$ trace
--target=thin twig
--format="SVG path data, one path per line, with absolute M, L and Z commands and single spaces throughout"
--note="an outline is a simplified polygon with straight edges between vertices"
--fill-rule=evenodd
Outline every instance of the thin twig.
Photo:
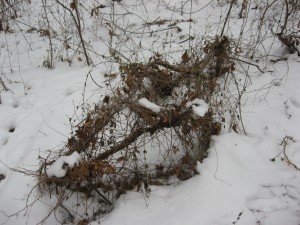
M 227 22 L 229 18 L 233 5 L 234 4 L 236 0 L 232 0 L 230 4 L 230 6 L 224 22 L 224 23 L 220 36 L 221 38 L 223 36 Z
M 248 62 L 244 60 L 233 57 L 229 57 L 230 59 L 242 62 L 243 63 L 245 63 L 249 65 L 255 66 L 261 73 L 265 73 L 266 72 L 262 70 L 262 68 L 261 70 L 259 66 L 250 62 Z
M 88 66 L 90 66 L 90 64 L 89 57 L 88 57 L 84 41 L 82 34 L 81 26 L 80 21 L 79 13 L 77 7 L 77 0 L 75 3 L 75 8 L 77 19 L 76 18 L 71 10 L 63 4 L 58 0 L 56 0 L 57 3 L 70 13 L 70 14 L 74 21 L 79 34 L 80 41 L 83 49 L 86 60 Z
M 289 141 L 291 141 L 295 142 L 295 140 L 290 136 L 286 136 L 282 141 L 280 145 L 284 146 L 283 147 L 283 152 L 286 162 L 287 160 L 288 165 L 292 165 L 296 170 L 300 171 L 300 169 L 296 164 L 291 161 L 287 155 L 286 150 L 288 143 L 289 145 Z

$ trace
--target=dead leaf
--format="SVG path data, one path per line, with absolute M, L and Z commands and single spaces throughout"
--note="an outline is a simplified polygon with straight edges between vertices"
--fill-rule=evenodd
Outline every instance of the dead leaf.
M 78 225 L 88 225 L 89 223 L 90 222 L 86 219 L 82 219 L 84 220 L 80 220 L 77 224 Z
M 154 127 L 152 126 L 156 125 L 155 121 L 151 114 L 145 110 L 146 111 L 142 111 L 140 114 L 140 115 L 144 120 L 146 122 L 151 126 Z
M 183 63 L 187 63 L 190 59 L 189 55 L 188 54 L 187 49 L 184 54 L 183 54 L 181 58 Z
M 105 170 L 105 173 L 108 174 L 115 174 L 116 173 L 116 169 L 111 165 L 108 164 Z
M 111 165 L 104 161 L 93 161 L 92 163 L 94 167 L 94 171 L 95 170 L 102 174 L 114 174 L 116 173 L 116 169 Z
M 73 2 L 71 4 L 70 2 L 70 7 L 72 10 L 76 9 L 76 4 L 77 3 Z
M 99 172 L 103 173 L 104 170 L 106 166 L 104 162 L 102 161 L 93 161 L 92 164 L 94 168 L 94 170 L 98 171 Z
M 70 177 L 71 175 L 71 179 L 75 179 L 79 178 L 80 180 L 84 180 L 89 176 L 90 172 L 89 167 L 88 169 L 88 164 L 87 162 L 83 162 L 78 166 L 73 167 L 69 172 Z
M 238 133 L 237 129 L 237 125 L 235 123 L 234 125 L 233 123 L 232 128 L 236 133 Z

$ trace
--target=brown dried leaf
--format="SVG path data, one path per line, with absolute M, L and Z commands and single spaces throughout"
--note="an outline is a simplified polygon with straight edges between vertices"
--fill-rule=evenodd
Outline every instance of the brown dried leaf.
M 76 8 L 76 4 L 77 3 L 74 2 L 70 3 L 70 8 L 73 10 L 77 9 Z
M 130 72 L 127 76 L 127 77 L 125 81 L 126 84 L 129 89 L 132 89 L 134 85 L 134 79 L 132 74 Z
M 115 174 L 116 172 L 116 170 L 112 165 L 108 164 L 105 170 L 105 173 L 108 174 Z
M 181 58 L 183 63 L 187 63 L 190 59 L 189 55 L 188 54 L 187 49 L 184 54 L 183 54 Z
M 83 162 L 78 166 L 72 167 L 74 168 L 69 171 L 69 174 L 72 180 L 75 179 L 79 178 L 80 180 L 84 180 L 89 176 L 90 172 L 89 167 L 88 169 L 88 164 L 87 162 Z
M 90 222 L 86 219 L 82 219 L 84 220 L 80 220 L 77 224 L 78 225 L 88 225 L 89 223 Z
M 104 161 L 93 161 L 92 164 L 93 164 L 94 170 L 95 170 L 101 173 L 110 174 L 114 174 L 116 173 L 116 169 L 111 165 Z
M 142 117 L 145 121 L 146 122 L 151 126 L 154 126 L 156 124 L 151 114 L 146 112 L 147 111 L 142 111 L 141 114 Z
M 216 122 L 212 124 L 211 133 L 213 135 L 219 135 L 221 131 L 221 124 Z
M 238 133 L 237 129 L 237 125 L 235 123 L 234 125 L 233 123 L 232 128 L 236 133 Z
M 104 170 L 106 166 L 106 164 L 102 161 L 93 161 L 92 163 L 94 170 L 95 170 L 102 173 Z

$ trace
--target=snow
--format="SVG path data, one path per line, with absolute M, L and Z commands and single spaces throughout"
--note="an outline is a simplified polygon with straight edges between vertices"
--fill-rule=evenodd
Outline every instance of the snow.
M 202 117 L 203 117 L 208 110 L 208 105 L 204 100 L 200 99 L 197 99 L 197 98 L 192 101 L 187 102 L 186 107 L 191 107 L 193 111 L 197 116 Z
M 144 193 L 132 190 L 123 195 L 115 202 L 112 212 L 89 223 L 93 225 L 150 225 L 154 224 L 167 225 L 224 225 L 233 224 L 242 211 L 242 214 L 236 224 L 250 225 L 254 224 L 269 225 L 300 225 L 300 172 L 283 159 L 281 140 L 288 135 L 296 141 L 287 143 L 286 153 L 292 162 L 300 167 L 300 75 L 300 56 L 285 54 L 281 45 L 270 38 L 264 43 L 275 48 L 269 53 L 274 56 L 285 56 L 286 60 L 272 63 L 263 57 L 259 58 L 262 68 L 268 64 L 268 72 L 262 73 L 249 66 L 249 79 L 241 100 L 241 116 L 247 134 L 230 130 L 228 124 L 224 123 L 221 134 L 213 137 L 208 156 L 202 163 L 198 163 L 197 167 L 199 174 L 184 182 L 175 179 L 167 186 L 152 186 L 148 199 Z M 41 66 L 47 55 L 48 40 L 35 34 L 21 32 L 17 30 L 12 33 L 0 32 L 0 76 L 7 84 L 11 91 L 0 91 L 0 173 L 6 176 L 0 183 L 0 224 L 10 225 L 21 224 L 63 224 L 66 212 L 58 210 L 51 211 L 57 204 L 55 195 L 41 197 L 37 185 L 37 179 L 12 170 L 20 168 L 31 171 L 38 171 L 40 164 L 49 154 L 57 152 L 66 142 L 73 130 L 71 123 L 83 120 L 80 106 L 84 103 L 91 105 L 111 92 L 104 73 L 117 71 L 118 65 L 111 65 L 92 54 L 96 66 L 88 67 L 81 61 L 73 60 L 70 66 L 65 62 L 56 62 L 54 69 L 50 70 Z M 137 33 L 147 31 L 142 35 L 137 34 L 122 43 L 116 43 L 121 53 L 132 60 L 139 55 L 148 60 L 153 54 L 151 48 L 170 59 L 180 58 L 183 49 L 194 42 L 185 41 L 190 33 L 196 37 L 212 36 L 220 30 L 219 26 L 220 16 L 227 12 L 228 4 L 224 0 L 221 8 L 215 0 L 210 6 L 202 9 L 210 0 L 192 1 L 195 13 L 191 14 L 194 22 L 190 24 L 182 22 L 178 24 L 182 31 L 177 34 L 177 29 L 172 33 L 167 24 L 139 27 L 138 18 L 146 18 L 142 22 L 165 18 L 189 19 L 189 3 L 177 0 L 164 5 L 154 1 L 145 1 L 138 7 L 136 1 L 120 1 L 137 14 L 125 13 L 129 17 L 117 21 L 131 24 Z M 89 48 L 104 55 L 109 53 L 108 42 L 118 36 L 109 37 L 107 29 L 100 28 L 92 32 L 87 31 L 83 34 L 92 39 Z M 63 168 L 64 163 L 71 167 L 80 162 L 81 156 L 75 151 L 72 155 L 59 157 L 46 171 L 49 176 L 63 177 L 66 172 Z M 195 99 L 187 103 L 186 107 L 191 107 L 195 115 L 202 117 L 209 110 L 205 100 Z M 145 98 L 140 98 L 138 104 L 156 113 L 160 113 L 161 107 Z M 229 34 L 239 33 L 242 22 L 237 16 L 232 16 Z M 30 18 L 28 24 L 35 23 L 29 12 L 39 13 L 38 4 L 18 19 Z M 74 215 L 78 214 L 80 206 L 88 208 L 87 199 L 69 208 Z M 71 53 L 60 53 L 59 44 L 53 43 L 57 54 L 71 56 Z M 166 9 L 177 6 L 184 7 L 176 13 Z M 110 6 L 100 11 L 105 15 L 110 15 Z M 235 75 L 237 81 L 244 78 L 238 70 Z M 243 35 L 252 39 L 252 28 Z M 167 29 L 164 34 L 156 33 L 155 29 Z M 239 4 L 234 7 L 234 15 L 238 14 Z M 238 98 L 238 93 L 231 92 L 233 98 Z M 207 26 L 208 14 L 212 23 Z M 248 10 L 255 16 L 256 10 Z M 99 42 L 97 38 L 98 33 L 102 35 Z M 25 31 L 29 28 L 20 24 Z M 224 86 L 230 84 L 219 82 Z
M 161 107 L 152 102 L 151 103 L 148 99 L 144 98 L 142 98 L 138 100 L 138 103 L 142 106 L 146 108 L 151 110 L 152 111 L 156 113 L 159 113 L 161 109 Z
M 73 168 L 76 163 L 78 165 L 81 160 L 81 156 L 77 153 L 79 152 L 73 152 L 71 155 L 67 156 L 62 156 L 57 159 L 46 171 L 46 172 L 49 177 L 53 177 L 54 176 L 59 178 L 60 177 L 64 177 L 66 173 L 66 171 L 63 167 L 66 163 L 68 167 Z

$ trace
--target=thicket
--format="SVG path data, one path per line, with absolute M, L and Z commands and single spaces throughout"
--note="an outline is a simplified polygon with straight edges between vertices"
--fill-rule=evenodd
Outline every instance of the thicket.
M 158 8 L 162 8 L 181 18 L 146 18 L 148 4 L 155 4 L 147 1 L 113 1 L 86 3 L 78 0 L 68 1 L 57 0 L 53 1 L 40 0 L 42 16 L 36 26 L 27 24 L 27 33 L 36 33 L 47 40 L 48 50 L 42 65 L 50 69 L 54 68 L 56 62 L 61 61 L 71 64 L 76 60 L 94 68 L 98 62 L 110 65 L 106 74 L 108 90 L 111 83 L 117 83 L 107 95 L 91 106 L 83 102 L 81 119 L 72 127 L 74 131 L 62 149 L 41 158 L 41 165 L 38 172 L 22 171 L 38 177 L 39 194 L 36 200 L 46 195 L 56 196 L 57 202 L 48 216 L 60 207 L 65 213 L 64 222 L 87 222 L 111 210 L 114 202 L 120 195 L 134 189 L 149 194 L 151 185 L 160 185 L 169 183 L 171 178 L 185 180 L 197 174 L 196 163 L 207 157 L 212 135 L 218 135 L 222 128 L 246 133 L 242 117 L 242 98 L 251 79 L 249 72 L 250 68 L 260 73 L 268 72 L 270 59 L 275 62 L 284 58 L 271 58 L 270 52 L 275 42 L 281 42 L 285 52 L 299 55 L 299 2 L 295 0 L 251 1 L 243 0 L 211 1 L 203 8 L 199 8 L 201 1 L 191 0 L 183 1 L 178 5 L 161 1 L 156 2 Z M 15 1 L 1 0 L 0 32 L 18 32 L 9 25 L 18 23 L 20 5 L 35 3 L 28 1 Z M 197 14 L 207 7 L 224 7 L 226 12 L 217 23 L 207 24 L 203 32 L 192 32 L 192 25 Z M 61 166 L 65 173 L 62 177 L 46 173 L 61 157 L 70 157 L 75 153 L 81 158 L 74 166 L 66 162 Z M 78 204 L 85 205 L 80 209 L 73 210 L 71 205 L 76 193 L 83 193 L 89 204 L 77 199 Z M 107 53 L 95 51 L 93 47 L 96 41 L 107 42 Z M 232 28 L 231 19 L 240 19 L 240 26 Z M 142 46 L 142 41 L 148 38 L 152 43 L 149 48 Z M 180 24 L 189 24 L 188 33 L 183 33 Z M 139 8 L 144 12 L 144 19 L 132 9 Z M 197 114 L 197 110 L 207 108 L 202 116 Z M 138 18 L 138 22 L 131 22 L 129 16 Z M 100 87 L 89 73 L 86 79 L 91 79 Z M 8 89 L 1 78 L 1 87 Z M 105 37 L 100 34 L 104 32 L 109 34 Z M 261 63 L 261 58 L 265 59 L 266 64 Z M 140 101 L 146 99 L 148 103 L 144 104 Z M 154 104 L 155 110 L 148 105 Z M 179 43 L 174 47 L 173 42 Z

